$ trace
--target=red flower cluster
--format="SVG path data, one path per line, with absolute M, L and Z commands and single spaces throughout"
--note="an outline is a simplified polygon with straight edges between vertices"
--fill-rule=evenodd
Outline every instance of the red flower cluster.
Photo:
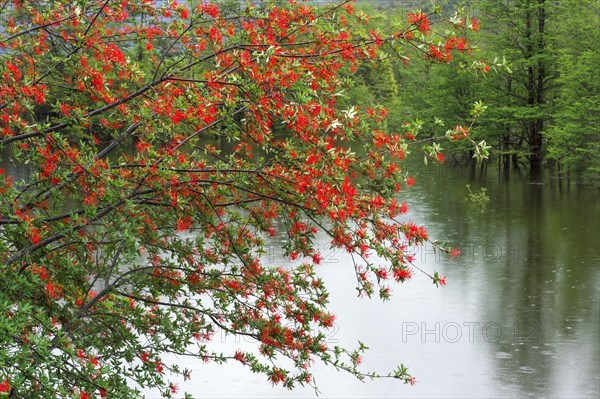
M 468 138 L 469 136 L 469 130 L 467 127 L 460 125 L 456 125 L 450 133 L 450 136 L 451 140 L 457 140 L 463 138 Z
M 430 22 L 426 14 L 422 12 L 410 12 L 407 19 L 409 24 L 415 25 L 420 32 L 424 34 L 429 33 L 431 29 Z
M 49 299 L 58 299 L 62 297 L 63 295 L 63 291 L 61 286 L 53 282 L 48 282 L 45 287 L 46 293 Z
M 0 393 L 9 393 L 11 389 L 10 382 L 7 380 L 0 382 Z
M 397 267 L 393 269 L 393 273 L 394 279 L 398 282 L 403 282 L 412 278 L 412 270 L 408 268 L 402 267 Z

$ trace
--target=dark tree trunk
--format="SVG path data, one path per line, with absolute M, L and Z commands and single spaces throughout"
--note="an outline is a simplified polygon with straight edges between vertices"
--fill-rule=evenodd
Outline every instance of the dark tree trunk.
M 543 53 L 545 49 L 545 23 L 546 19 L 545 4 L 545 0 L 536 0 L 537 4 L 536 13 L 532 12 L 531 2 L 527 1 L 526 22 L 527 53 L 527 58 L 539 57 L 536 61 L 529 63 L 527 71 L 527 104 L 537 113 L 536 117 L 529 120 L 527 124 L 527 133 L 529 148 L 529 158 L 532 177 L 537 179 L 541 174 L 541 170 L 543 158 L 542 151 L 542 133 L 544 126 L 544 118 L 539 115 L 539 109 L 545 102 L 545 98 L 544 93 L 545 89 L 544 84 L 546 76 L 545 60 L 539 58 Z M 534 23 L 537 22 L 536 30 L 534 33 Z

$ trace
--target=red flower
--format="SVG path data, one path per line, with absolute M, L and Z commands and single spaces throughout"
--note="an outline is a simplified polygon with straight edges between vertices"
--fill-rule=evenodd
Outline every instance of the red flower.
M 62 297 L 62 287 L 61 287 L 57 285 L 52 282 L 48 282 L 46 285 L 46 292 L 49 298 L 53 299 L 57 299 L 61 297 Z
M 333 326 L 335 319 L 335 315 L 328 313 L 322 313 L 321 316 L 321 323 L 324 327 L 328 327 L 329 328 Z
M 404 268 L 398 267 L 393 269 L 394 279 L 398 282 L 403 282 L 410 279 L 412 277 L 412 273 L 411 269 L 407 268 Z
M 277 384 L 280 382 L 285 380 L 285 372 L 282 370 L 278 369 L 274 369 L 273 372 L 273 373 L 270 378 L 273 384 Z
M 472 17 L 470 25 L 474 32 L 475 31 L 479 31 L 480 27 L 480 25 L 477 19 Z
M 441 62 L 446 62 L 450 61 L 451 57 L 451 55 L 447 48 L 444 52 L 441 51 L 441 47 L 431 44 L 429 47 L 429 57 L 435 59 L 436 59 Z
M 469 137 L 469 131 L 467 127 L 459 125 L 456 125 L 450 135 L 451 140 L 456 140 L 460 138 L 465 138 Z
M 372 38 L 375 42 L 377 46 L 380 46 L 382 43 L 383 45 L 383 40 L 378 33 L 372 30 L 369 30 L 369 32 Z
M 220 43 L 222 41 L 222 37 L 221 33 L 216 27 L 212 27 L 209 31 L 209 36 L 212 41 L 216 43 Z
M 424 227 L 422 226 L 418 226 L 413 223 L 411 223 L 410 222 L 408 231 L 407 236 L 410 239 L 423 240 L 427 240 L 427 233 Z
M 407 213 L 408 209 L 408 207 L 406 203 L 407 202 L 403 202 L 401 205 L 400 209 L 400 213 L 403 214 Z
M 30 232 L 30 238 L 33 244 L 37 244 L 42 240 L 40 232 L 36 229 L 32 229 Z
M 19 81 L 20 80 L 22 76 L 21 71 L 20 71 L 18 66 L 17 65 L 10 62 L 6 62 L 6 67 L 13 77 L 15 81 Z
M 421 12 L 416 13 L 412 12 L 408 14 L 408 23 L 416 25 L 418 30 L 422 33 L 426 34 L 430 31 L 431 27 L 430 28 L 430 23 L 425 13 Z
M 136 145 L 135 145 L 138 152 L 143 152 L 151 148 L 151 144 L 143 140 L 139 140 Z
M 234 359 L 242 363 L 244 363 L 246 361 L 245 356 L 241 351 L 236 351 L 234 355 Z
M 11 389 L 10 384 L 11 383 L 7 380 L 0 382 L 0 393 L 8 393 Z
M 188 216 L 187 216 L 183 218 L 178 218 L 178 220 L 176 226 L 176 230 L 180 232 L 187 230 L 192 227 L 193 223 L 192 219 Z
M 171 117 L 172 121 L 176 124 L 178 124 L 186 118 L 186 115 L 178 109 Z
M 412 177 L 408 177 L 406 180 L 407 187 L 408 185 L 409 187 L 414 185 L 415 183 L 415 179 Z
M 219 14 L 219 11 L 217 6 L 216 5 L 212 3 L 209 3 L 202 6 L 203 13 L 204 12 L 215 19 Z
M 317 264 L 321 264 L 321 263 L 323 259 L 320 253 L 319 254 L 318 252 L 313 255 L 313 262 Z
M 155 363 L 155 367 L 157 372 L 161 374 L 164 372 L 164 366 L 160 360 L 157 360 Z
M 70 111 L 74 109 L 75 107 L 69 105 L 64 103 L 61 103 L 59 106 L 61 113 L 62 113 L 68 116 L 69 114 L 70 116 Z
M 91 82 L 92 86 L 98 91 L 100 91 L 103 89 L 104 81 L 103 77 L 101 74 L 97 73 L 92 77 Z
M 459 249 L 460 248 L 452 248 L 450 252 L 450 255 L 453 257 L 458 257 L 461 253 Z
M 48 278 L 48 274 L 46 269 L 42 266 L 33 265 L 31 268 L 31 272 L 37 275 L 44 281 L 46 281 Z

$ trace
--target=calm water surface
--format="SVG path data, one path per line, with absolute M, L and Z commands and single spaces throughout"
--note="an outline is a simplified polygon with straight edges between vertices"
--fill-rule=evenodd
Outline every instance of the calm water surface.
M 331 343 L 353 347 L 359 339 L 371 348 L 364 358 L 365 370 L 389 371 L 401 362 L 407 365 L 418 380 L 414 387 L 401 385 L 392 379 L 362 383 L 346 374 L 315 364 L 315 375 L 322 397 L 582 397 L 597 398 L 600 394 L 600 226 L 600 197 L 597 189 L 575 185 L 531 184 L 517 176 L 502 180 L 494 170 L 484 174 L 477 170 L 414 166 L 417 185 L 402 194 L 411 207 L 409 218 L 427 226 L 432 238 L 446 240 L 463 251 L 459 258 L 450 260 L 425 246 L 416 252 L 418 266 L 429 271 L 436 270 L 447 276 L 448 286 L 437 289 L 427 277 L 417 273 L 410 283 L 395 286 L 392 301 L 357 299 L 351 259 L 343 253 L 329 250 L 324 237 L 319 243 L 326 260 L 319 270 L 331 293 L 331 308 L 337 315 L 336 325 L 329 336 Z M 312 388 L 300 388 L 293 391 L 271 386 L 264 376 L 254 374 L 238 364 L 222 365 L 203 364 L 170 358 L 192 370 L 192 382 L 180 383 L 180 388 L 200 397 L 315 397 Z M 254 343 L 239 338 L 217 334 L 213 344 L 225 352 L 255 347 Z M 486 186 L 491 200 L 484 210 L 465 201 L 467 183 L 474 191 Z M 274 242 L 264 263 L 275 266 L 288 264 Z M 14 168 L 4 160 L 2 167 L 17 175 L 31 172 L 22 168 Z M 157 396 L 153 391 L 146 391 L 149 398 Z
M 412 282 L 397 286 L 391 301 L 356 299 L 351 261 L 344 253 L 328 250 L 325 238 L 319 243 L 327 260 L 319 269 L 330 290 L 333 310 L 338 316 L 335 328 L 329 337 L 332 343 L 353 346 L 359 338 L 371 348 L 364 358 L 365 370 L 388 371 L 401 362 L 409 366 L 419 382 L 413 387 L 401 385 L 393 380 L 359 382 L 350 376 L 317 364 L 314 371 L 321 398 L 346 397 L 582 397 L 597 398 L 600 394 L 600 226 L 600 205 L 598 189 L 556 183 L 532 184 L 516 175 L 502 180 L 496 172 L 482 173 L 478 170 L 416 166 L 417 185 L 403 194 L 412 207 L 408 218 L 427 225 L 431 236 L 461 247 L 461 257 L 451 260 L 434 252 L 431 246 L 416 251 L 418 266 L 426 270 L 435 269 L 447 276 L 448 286 L 436 290 L 428 278 L 417 273 Z M 239 365 L 188 364 L 193 371 L 192 382 L 180 385 L 199 397 L 314 397 L 314 391 L 308 387 L 290 391 L 273 386 L 262 376 L 253 374 Z M 467 194 L 466 184 L 470 184 L 474 192 L 486 186 L 491 200 L 484 210 L 464 200 Z M 225 351 L 252 347 L 252 343 L 231 336 L 217 335 L 214 342 Z M 274 244 L 265 264 L 286 264 Z

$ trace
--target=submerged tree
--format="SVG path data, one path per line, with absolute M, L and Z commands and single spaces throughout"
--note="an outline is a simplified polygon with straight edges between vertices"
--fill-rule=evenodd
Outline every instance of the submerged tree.
M 523 157 L 527 162 L 534 179 L 538 179 L 543 165 L 544 151 L 543 133 L 553 116 L 552 101 L 554 94 L 554 81 L 557 77 L 554 52 L 555 30 L 559 2 L 542 0 L 493 1 L 488 0 L 475 1 L 476 9 L 487 29 L 482 45 L 488 51 L 496 52 L 506 56 L 512 66 L 512 71 L 502 71 L 497 75 L 491 75 L 481 89 L 483 100 L 491 105 L 491 110 L 485 119 L 490 133 L 496 137 L 494 142 L 499 148 L 503 165 L 507 170 L 510 164 L 518 168 Z
M 0 397 L 54 398 L 139 397 L 138 385 L 157 387 L 168 397 L 177 389 L 169 381 L 171 373 L 189 378 L 189 371 L 162 361 L 161 356 L 170 353 L 190 355 L 205 361 L 237 361 L 287 387 L 311 383 L 310 364 L 315 358 L 362 378 L 375 375 L 359 370 L 361 351 L 327 346 L 325 332 L 335 318 L 327 309 L 328 294 L 314 267 L 323 259 L 313 244 L 316 234 L 328 234 L 332 245 L 353 255 L 359 293 L 389 298 L 389 282 L 408 280 L 413 272 L 409 247 L 429 239 L 425 228 L 400 218 L 407 209 L 396 193 L 413 182 L 401 165 L 418 124 L 407 125 L 406 132 L 386 132 L 380 127 L 387 112 L 381 106 L 339 109 L 337 100 L 344 88 L 340 73 L 356 68 L 362 60 L 375 58 L 383 45 L 403 54 L 411 47 L 441 61 L 464 46 L 457 35 L 469 25 L 460 19 L 449 20 L 443 41 L 431 34 L 428 16 L 420 12 L 411 13 L 404 28 L 391 33 L 364 32 L 356 26 L 367 17 L 355 14 L 349 2 L 317 8 L 293 1 L 284 6 L 247 6 L 237 15 L 222 15 L 215 4 L 205 2 L 101 1 L 11 1 L 3 4 L 0 23 L 0 150 L 8 160 L 0 175 Z M 256 338 L 258 352 L 214 353 L 208 343 L 217 330 Z M 287 257 L 303 260 L 299 266 L 268 267 L 260 263 L 267 237 L 280 237 Z M 413 382 L 404 365 L 386 376 Z M 9 169 L 16 165 L 32 172 L 18 180 Z M 433 283 L 445 283 L 444 278 L 431 271 Z

